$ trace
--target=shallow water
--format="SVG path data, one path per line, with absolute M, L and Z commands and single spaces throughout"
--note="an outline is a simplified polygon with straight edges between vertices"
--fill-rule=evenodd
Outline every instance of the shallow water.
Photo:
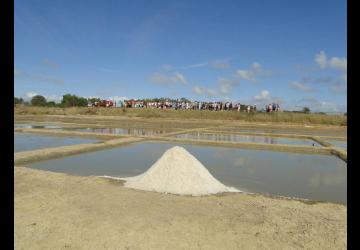
M 78 144 L 83 143 L 89 143 L 98 141 L 99 140 L 95 140 L 79 138 L 61 137 L 51 136 L 38 135 L 22 133 L 14 133 L 14 152 L 18 152 L 31 150 L 52 147 L 57 147 L 61 146 Z
M 42 125 L 26 124 L 14 124 L 14 128 L 28 128 L 39 129 L 43 128 L 48 129 L 60 129 L 63 127 L 56 125 Z
M 144 136 L 159 135 L 172 132 L 174 130 L 167 130 L 159 128 L 160 129 L 150 128 L 65 128 L 62 130 L 75 131 L 83 132 L 102 133 L 107 134 L 128 135 L 140 135 Z
M 342 148 L 347 149 L 347 141 L 332 140 L 328 140 L 330 141 L 326 141 L 328 142 L 337 147 L 338 147 Z
M 16 128 L 30 128 L 43 129 L 41 128 L 68 131 L 77 131 L 81 132 L 102 133 L 106 134 L 129 135 L 140 135 L 144 136 L 159 135 L 176 131 L 175 129 L 167 128 L 168 129 L 160 128 L 138 127 L 134 127 L 104 128 L 99 128 L 77 127 L 69 127 L 57 125 L 45 125 L 23 124 L 14 124 L 15 129 Z
M 176 145 L 185 147 L 191 153 L 219 180 L 226 185 L 236 187 L 241 190 L 251 192 L 328 201 L 346 204 L 347 164 L 335 156 L 252 150 L 207 146 L 202 146 L 183 144 L 151 142 L 144 142 L 107 150 L 89 153 L 33 164 L 32 168 L 82 175 L 105 175 L 121 177 L 134 176 L 144 172 L 168 149 Z
M 203 140 L 221 141 L 240 142 L 252 142 L 257 143 L 280 144 L 303 145 L 314 146 L 322 146 L 316 142 L 312 140 L 306 139 L 280 138 L 261 136 L 242 135 L 234 134 L 214 134 L 198 132 L 193 132 L 191 133 L 174 135 L 173 137 L 180 138 L 188 139 Z
M 320 130 L 318 129 L 290 129 L 292 128 L 286 129 L 276 129 L 266 128 L 266 126 L 263 127 L 265 128 L 257 128 L 259 127 L 253 128 L 255 129 L 244 127 L 246 128 L 237 127 L 239 128 L 229 127 L 225 127 L 217 129 L 218 130 L 228 131 L 239 132 L 244 132 L 263 133 L 286 134 L 295 134 L 304 135 L 325 136 L 341 136 L 346 137 L 347 135 L 347 129 Z

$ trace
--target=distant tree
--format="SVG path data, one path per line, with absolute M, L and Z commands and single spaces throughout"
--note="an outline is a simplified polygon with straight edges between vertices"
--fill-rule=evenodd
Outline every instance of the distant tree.
M 34 96 L 31 100 L 31 105 L 36 106 L 46 106 L 47 102 L 45 97 L 40 95 L 38 95 Z
M 343 114 L 345 115 L 343 116 L 347 116 L 347 112 Z
M 46 106 L 53 107 L 57 106 L 55 105 L 57 104 L 53 101 L 49 101 L 51 102 L 47 102 Z
M 14 97 L 14 102 L 15 106 L 17 104 L 23 104 L 24 102 L 23 98 L 20 98 Z
M 179 100 L 182 102 L 191 102 L 186 98 L 183 97 Z
M 96 102 L 100 102 L 101 101 L 100 98 L 88 98 L 87 100 L 89 104 L 94 104 Z
M 61 104 L 64 107 L 68 107 L 83 106 L 87 106 L 88 102 L 89 101 L 85 98 L 76 96 L 77 95 L 66 94 L 62 96 L 64 97 L 63 98 Z
M 310 113 L 310 109 L 307 107 L 305 107 L 302 109 L 303 113 Z

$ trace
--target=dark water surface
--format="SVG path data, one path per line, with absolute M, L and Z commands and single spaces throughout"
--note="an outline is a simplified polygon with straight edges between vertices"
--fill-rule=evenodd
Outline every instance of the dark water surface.
M 68 173 L 78 175 L 105 175 L 121 177 L 133 176 L 144 172 L 168 149 L 176 145 L 184 147 L 200 161 L 219 180 L 229 186 L 234 186 L 241 190 L 250 192 L 327 201 L 346 204 L 347 186 L 347 164 L 335 156 L 325 155 L 290 153 L 209 146 L 202 146 L 182 144 L 153 142 L 144 142 L 107 150 L 89 153 L 33 164 L 32 168 Z

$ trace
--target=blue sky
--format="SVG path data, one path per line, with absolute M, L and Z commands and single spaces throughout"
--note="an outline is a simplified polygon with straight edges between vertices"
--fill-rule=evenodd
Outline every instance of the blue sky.
M 345 112 L 347 108 L 347 49 L 346 1 L 336 0 L 298 1 L 245 1 L 200 1 L 150 0 L 134 1 L 64 1 L 16 0 L 14 17 L 15 27 L 15 45 L 14 86 L 15 96 L 28 99 L 35 94 L 45 95 L 49 100 L 59 100 L 63 94 L 70 93 L 86 97 L 96 96 L 106 98 L 186 97 L 193 100 L 228 100 L 261 105 L 274 101 L 279 102 L 283 108 L 298 110 L 307 105 L 314 111 Z

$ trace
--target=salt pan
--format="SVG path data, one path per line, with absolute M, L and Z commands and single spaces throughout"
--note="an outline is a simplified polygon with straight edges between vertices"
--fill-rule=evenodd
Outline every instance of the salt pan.
M 129 188 L 166 193 L 197 196 L 214 194 L 224 192 L 241 192 L 233 187 L 228 187 L 224 185 L 212 176 L 210 172 L 192 155 L 182 147 L 176 146 L 166 151 L 146 172 L 137 176 L 124 178 L 118 178 L 126 181 L 124 186 Z

